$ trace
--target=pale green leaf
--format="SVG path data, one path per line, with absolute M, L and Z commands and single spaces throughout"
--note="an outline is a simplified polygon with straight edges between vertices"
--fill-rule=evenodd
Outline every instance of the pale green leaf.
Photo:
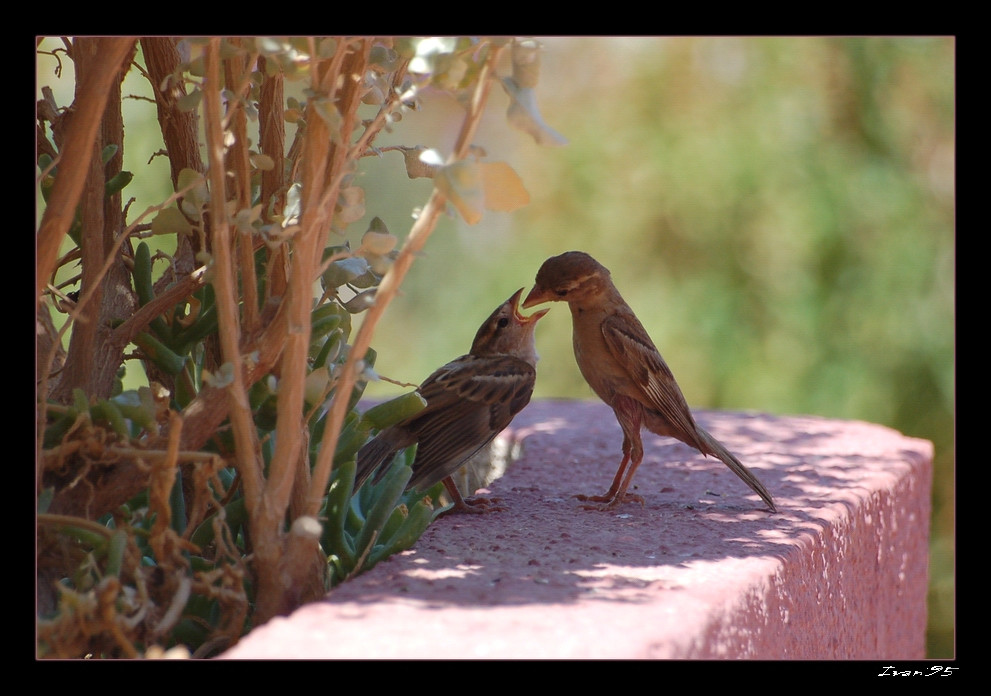
M 304 400 L 311 406 L 317 405 L 325 398 L 330 382 L 330 376 L 328 367 L 324 366 L 312 371 L 306 378 L 304 385 Z
M 199 105 L 202 99 L 202 92 L 198 89 L 194 89 L 193 91 L 179 98 L 176 103 L 176 108 L 181 112 L 187 112 L 195 110 Z
M 195 207 L 205 206 L 209 201 L 209 192 L 203 175 L 195 170 L 188 168 L 183 168 L 177 176 L 177 191 L 191 186 L 191 189 L 184 194 L 183 199 Z
M 327 269 L 322 275 L 322 279 L 325 288 L 337 288 L 365 274 L 369 269 L 368 263 L 364 258 L 356 256 L 346 258 L 337 260 L 330 264 Z
M 536 98 L 533 88 L 519 87 L 512 78 L 503 78 L 502 83 L 511 100 L 507 113 L 508 120 L 512 126 L 532 136 L 539 145 L 559 146 L 567 144 L 567 139 L 544 122 L 536 103 Z
M 169 207 L 159 211 L 151 223 L 151 230 L 153 235 L 174 235 L 189 234 L 192 229 L 189 223 L 179 210 L 173 207 Z

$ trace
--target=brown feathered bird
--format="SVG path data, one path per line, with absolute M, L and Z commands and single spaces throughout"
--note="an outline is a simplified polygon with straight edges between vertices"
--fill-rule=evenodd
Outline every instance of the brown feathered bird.
M 644 501 L 641 497 L 626 492 L 643 457 L 641 427 L 660 435 L 673 437 L 708 455 L 716 456 L 754 490 L 772 511 L 776 511 L 772 496 L 754 474 L 710 434 L 696 423 L 674 376 L 640 322 L 615 287 L 607 269 L 586 253 L 571 251 L 547 259 L 538 270 L 534 287 L 523 302 L 524 308 L 551 301 L 567 301 L 573 318 L 573 345 L 577 363 L 583 376 L 597 395 L 613 409 L 624 434 L 623 459 L 608 491 L 602 496 L 577 496 L 581 499 L 603 503 L 598 509 L 609 509 L 628 500 Z
M 430 375 L 417 389 L 428 404 L 418 413 L 382 431 L 359 450 L 356 460 L 355 491 L 370 476 L 380 477 L 399 450 L 418 442 L 408 489 L 425 490 L 442 480 L 454 503 L 453 512 L 484 512 L 492 501 L 483 497 L 463 498 L 451 477 L 468 459 L 494 439 L 530 401 L 534 385 L 537 357 L 534 334 L 536 323 L 548 310 L 541 310 L 527 317 L 519 313 L 518 304 L 523 292 L 521 288 L 489 316 L 479 329 L 468 353 L 449 362 Z

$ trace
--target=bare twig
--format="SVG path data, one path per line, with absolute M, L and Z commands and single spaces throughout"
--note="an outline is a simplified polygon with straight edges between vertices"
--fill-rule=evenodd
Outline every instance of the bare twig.
M 213 283 L 216 296 L 221 350 L 224 361 L 232 366 L 232 382 L 225 387 L 229 405 L 228 415 L 231 421 L 234 436 L 237 467 L 242 476 L 248 509 L 254 511 L 259 503 L 263 484 L 263 476 L 258 460 L 257 433 L 254 427 L 242 370 L 236 279 L 232 254 L 233 242 L 225 211 L 226 191 L 224 170 L 220 66 L 220 37 L 210 39 L 206 52 L 206 83 L 204 87 L 205 130 L 208 147 L 211 228 L 214 269 Z
M 352 390 L 356 381 L 359 361 L 363 360 L 369 347 L 375 326 L 389 304 L 395 296 L 414 259 L 422 249 L 433 230 L 445 204 L 445 196 L 435 187 L 426 205 L 414 224 L 400 252 L 378 287 L 375 300 L 358 332 L 339 379 L 336 392 L 327 417 L 320 451 L 315 464 L 309 499 L 308 514 L 318 515 L 332 472 L 333 457 Z M 482 115 L 490 89 L 501 47 L 493 46 L 480 75 L 454 150 L 448 162 L 455 162 L 465 157 Z
M 100 59 L 92 71 L 87 73 L 87 84 L 80 89 L 73 117 L 69 122 L 61 155 L 62 165 L 45 209 L 37 237 L 36 302 L 40 302 L 42 290 L 50 275 L 62 240 L 72 223 L 88 170 L 87 164 L 93 154 L 92 144 L 96 138 L 110 88 L 134 42 L 134 37 L 110 37 L 101 40 Z

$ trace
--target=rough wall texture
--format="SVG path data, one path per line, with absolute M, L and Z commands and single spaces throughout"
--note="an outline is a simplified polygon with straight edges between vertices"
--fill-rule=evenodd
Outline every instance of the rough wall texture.
M 628 504 L 609 512 L 582 510 L 574 494 L 605 492 L 619 463 L 622 435 L 610 410 L 599 402 L 533 402 L 503 435 L 519 457 L 488 490 L 507 509 L 489 514 L 448 516 L 434 523 L 415 546 L 332 591 L 325 599 L 257 628 L 222 657 L 227 658 L 591 658 L 924 659 L 933 445 L 873 424 L 817 418 L 698 412 L 698 420 L 756 473 L 774 495 L 779 511 L 774 515 L 718 460 L 706 458 L 679 442 L 644 433 L 645 457 L 633 483 L 646 505 Z

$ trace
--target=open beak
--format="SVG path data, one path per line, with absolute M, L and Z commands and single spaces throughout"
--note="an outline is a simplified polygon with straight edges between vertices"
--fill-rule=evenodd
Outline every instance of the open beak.
M 552 301 L 557 298 L 550 296 L 550 292 L 539 288 L 539 286 L 534 286 L 521 305 L 522 308 L 526 308 Z M 544 314 L 549 310 L 543 310 Z
M 515 318 L 520 322 L 524 324 L 537 321 L 549 311 L 549 308 L 540 310 L 528 316 L 522 315 L 519 311 L 520 306 L 519 301 L 525 288 L 520 288 L 509 300 L 513 310 Z M 529 306 L 530 296 L 523 302 L 522 307 L 525 308 Z

